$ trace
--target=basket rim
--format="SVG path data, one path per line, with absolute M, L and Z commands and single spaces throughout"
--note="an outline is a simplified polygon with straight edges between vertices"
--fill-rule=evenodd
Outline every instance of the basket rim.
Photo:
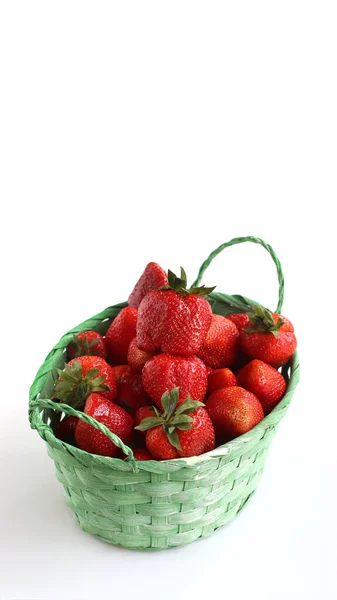
M 241 449 L 244 451 L 245 446 L 250 442 L 262 437 L 268 428 L 277 425 L 284 415 L 289 405 L 296 387 L 299 381 L 300 367 L 298 350 L 297 349 L 289 363 L 290 374 L 286 393 L 276 406 L 264 419 L 248 432 L 208 452 L 198 456 L 188 457 L 159 461 L 155 460 L 141 461 L 134 460 L 140 469 L 153 472 L 154 465 L 162 465 L 181 468 L 194 466 L 198 463 L 227 456 Z M 93 454 L 62 441 L 56 437 L 52 428 L 43 421 L 41 414 L 43 408 L 35 407 L 31 408 L 31 403 L 40 397 L 41 391 L 29 398 L 29 416 L 31 427 L 37 429 L 40 436 L 48 444 L 70 452 L 75 458 L 88 460 L 89 457 L 103 465 L 112 467 L 118 465 L 118 469 L 128 470 L 132 469 L 131 461 L 124 459 Z M 107 321 L 105 314 L 107 310 L 116 309 L 120 310 L 128 304 L 124 302 L 111 306 L 92 318 L 103 317 L 100 322 Z M 65 334 L 54 348 L 65 350 L 69 341 L 69 335 Z M 48 371 L 42 379 L 41 390 L 48 376 Z M 89 319 L 80 324 L 78 328 L 88 325 Z M 36 380 L 36 376 L 31 387 L 30 394 Z M 48 441 L 44 435 L 48 431 Z M 44 362 L 38 372 L 38 374 L 45 363 Z M 229 294 L 226 298 L 231 297 Z

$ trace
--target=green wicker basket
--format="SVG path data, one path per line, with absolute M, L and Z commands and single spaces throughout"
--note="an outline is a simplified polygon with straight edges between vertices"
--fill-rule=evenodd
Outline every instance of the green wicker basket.
M 58 368 L 63 368 L 66 360 L 66 348 L 74 333 L 92 329 L 104 334 L 111 322 L 127 303 L 121 303 L 107 309 L 65 334 L 49 354 L 37 374 L 30 390 L 29 417 L 31 425 L 46 442 L 49 456 L 54 460 L 57 477 L 64 487 L 66 502 L 74 512 L 81 528 L 107 542 L 133 549 L 164 549 L 183 545 L 208 536 L 215 530 L 231 521 L 245 505 L 255 490 L 260 479 L 269 447 L 278 426 L 288 407 L 299 378 L 299 362 L 297 352 L 283 371 L 288 383 L 286 395 L 270 414 L 252 430 L 236 439 L 201 456 L 167 461 L 138 461 L 134 459 L 132 449 L 126 446 L 103 425 L 81 412 L 50 400 Z M 60 418 L 61 412 L 78 417 L 106 434 L 127 456 L 127 460 L 99 456 L 88 453 L 61 441 L 55 437 L 53 430 Z M 216 249 L 201 266 L 195 285 L 199 283 L 204 272 L 214 257 L 226 247 L 247 241 L 260 244 L 268 251 L 276 264 L 279 281 L 279 301 L 276 311 L 281 312 L 283 298 L 284 282 L 281 266 L 272 248 L 261 239 L 249 236 L 232 240 Z M 241 296 L 212 293 L 210 297 L 213 312 L 225 315 L 230 313 L 247 311 L 253 301 Z

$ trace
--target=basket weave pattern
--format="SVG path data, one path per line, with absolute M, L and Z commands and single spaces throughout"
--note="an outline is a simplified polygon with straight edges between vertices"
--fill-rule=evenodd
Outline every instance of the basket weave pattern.
M 37 429 L 41 437 L 46 441 L 48 453 L 55 463 L 56 476 L 63 485 L 67 504 L 73 510 L 82 529 L 110 543 L 137 549 L 161 549 L 183 545 L 208 536 L 216 529 L 232 520 L 247 502 L 257 486 L 260 479 L 268 450 L 279 423 L 287 409 L 299 378 L 299 365 L 297 353 L 293 357 L 291 364 L 284 372 L 287 378 L 290 370 L 287 392 L 282 400 L 266 418 L 248 433 L 202 456 L 168 461 L 135 461 L 132 451 L 102 425 L 88 416 L 62 404 L 57 404 L 50 399 L 57 373 L 57 368 L 63 368 L 66 360 L 66 348 L 74 333 L 92 329 L 104 334 L 112 320 L 127 303 L 123 303 L 109 308 L 68 332 L 52 350 L 39 370 L 30 391 L 29 417 L 32 427 Z M 62 413 L 73 414 L 90 423 L 108 435 L 128 455 L 126 460 L 93 455 L 65 443 L 55 437 L 52 429 Z M 203 264 L 195 284 L 199 282 L 204 271 L 213 258 L 227 246 L 246 241 L 262 244 L 270 253 L 277 267 L 280 285 L 278 310 L 281 310 L 283 295 L 283 277 L 280 265 L 271 248 L 261 240 L 249 237 L 236 239 L 221 246 Z M 231 305 L 233 313 L 244 298 L 217 293 L 212 293 L 211 298 L 213 312 L 222 312 L 222 305 Z

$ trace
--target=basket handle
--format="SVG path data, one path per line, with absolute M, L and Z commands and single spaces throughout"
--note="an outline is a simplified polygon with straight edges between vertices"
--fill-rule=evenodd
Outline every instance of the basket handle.
M 268 252 L 276 265 L 279 285 L 278 294 L 278 302 L 276 310 L 277 314 L 281 312 L 284 298 L 284 276 L 282 270 L 281 264 L 273 248 L 262 239 L 252 236 L 248 236 L 244 237 L 235 238 L 221 245 L 210 254 L 200 267 L 197 278 L 191 287 L 197 287 L 200 283 L 203 275 L 206 270 L 214 258 L 226 248 L 230 247 L 230 246 L 246 242 L 250 242 L 262 245 Z
M 31 427 L 34 428 L 39 429 L 39 425 L 35 423 L 33 416 L 34 409 L 38 409 L 39 412 L 42 408 L 47 408 L 59 411 L 69 415 L 77 417 L 84 422 L 94 427 L 104 434 L 119 448 L 126 454 L 128 462 L 132 464 L 133 470 L 136 470 L 136 461 L 134 457 L 132 449 L 129 446 L 125 445 L 119 437 L 108 429 L 104 424 L 99 422 L 89 415 L 77 410 L 66 404 L 61 403 L 57 403 L 49 399 L 38 398 L 30 401 L 30 417 Z

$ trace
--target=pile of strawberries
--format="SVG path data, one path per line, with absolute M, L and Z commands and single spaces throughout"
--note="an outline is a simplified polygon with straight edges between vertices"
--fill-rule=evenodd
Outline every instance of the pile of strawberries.
M 126 444 L 132 446 L 137 460 L 163 460 L 200 455 L 252 429 L 272 410 L 285 394 L 286 382 L 278 368 L 287 363 L 295 351 L 297 344 L 292 324 L 284 317 L 256 305 L 247 313 L 231 314 L 226 317 L 213 313 L 207 295 L 215 288 L 187 288 L 187 279 L 183 268 L 179 277 L 152 262 L 148 264 L 129 297 L 128 307 L 123 308 L 111 324 L 105 336 L 93 331 L 86 331 L 74 337 L 68 347 L 69 361 L 63 370 L 59 370 L 53 397 L 91 416 L 106 426 Z M 64 417 L 54 432 L 58 438 L 91 453 L 113 457 L 123 457 L 118 447 L 97 429 L 75 417 Z

